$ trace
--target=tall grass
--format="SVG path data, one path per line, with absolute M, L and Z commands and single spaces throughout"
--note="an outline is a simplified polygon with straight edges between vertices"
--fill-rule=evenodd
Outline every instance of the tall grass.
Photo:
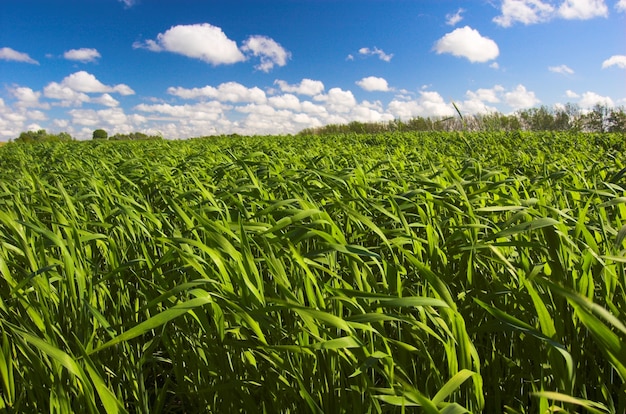
M 9 412 L 467 412 L 626 411 L 626 242 L 625 150 L 615 135 L 553 134 L 393 134 L 317 137 L 261 137 L 168 142 L 7 145 L 0 150 L 0 409 Z

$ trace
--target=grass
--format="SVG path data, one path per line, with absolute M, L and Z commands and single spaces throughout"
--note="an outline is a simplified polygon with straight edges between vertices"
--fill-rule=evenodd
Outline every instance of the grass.
M 181 141 L 4 145 L 0 154 L 0 411 L 13 412 L 436 412 L 624 412 L 626 408 L 626 255 L 626 205 L 623 136 L 559 133 L 396 133 L 321 137 L 258 137 Z

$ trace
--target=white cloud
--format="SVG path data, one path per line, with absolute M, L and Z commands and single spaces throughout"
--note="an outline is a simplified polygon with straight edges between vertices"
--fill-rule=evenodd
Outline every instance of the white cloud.
M 497 85 L 492 88 L 481 88 L 475 91 L 466 91 L 466 97 L 470 100 L 475 100 L 483 102 L 495 103 L 499 103 L 501 100 L 499 96 L 503 93 L 505 89 L 501 85 Z
M 534 92 L 527 90 L 525 86 L 519 85 L 512 91 L 508 92 L 504 94 L 504 99 L 507 105 L 508 105 L 514 109 L 530 108 L 540 103 L 540 100 L 536 97 Z
M 97 98 L 93 98 L 89 101 L 91 102 L 110 107 L 116 107 L 119 105 L 119 101 L 113 98 L 110 94 L 106 93 L 101 96 Z
M 131 95 L 135 93 L 130 87 L 124 84 L 109 86 L 102 83 L 93 75 L 84 71 L 79 71 L 67 76 L 67 77 L 62 80 L 61 85 L 68 87 L 77 92 L 90 93 L 105 93 L 109 92 L 118 93 L 122 95 Z
M 273 96 L 268 99 L 270 105 L 275 108 L 282 109 L 287 109 L 295 111 L 301 111 L 302 106 L 299 100 L 295 95 L 291 94 L 283 94 L 285 95 Z
M 454 115 L 455 111 L 451 104 L 447 103 L 439 93 L 434 91 L 420 91 L 420 97 L 416 100 L 410 100 L 406 101 L 397 99 L 392 100 L 388 105 L 387 111 L 395 117 L 403 119 L 407 119 L 420 116 L 425 117 L 431 116 L 436 117 L 445 117 Z
M 561 65 L 557 66 L 552 66 L 548 67 L 548 70 L 552 72 L 566 75 L 570 75 L 574 74 L 574 71 L 566 65 Z
M 206 86 L 202 88 L 196 88 L 188 89 L 180 87 L 171 87 L 167 89 L 167 93 L 185 99 L 192 99 L 209 98 L 224 102 L 235 102 L 233 103 L 245 102 L 264 103 L 267 99 L 264 91 L 257 87 L 248 88 L 236 82 L 221 83 L 217 88 L 210 86 Z
M 63 55 L 65 59 L 79 61 L 83 63 L 94 62 L 101 57 L 100 53 L 96 49 L 90 48 L 83 48 L 79 49 L 73 49 L 66 51 Z
M 120 2 L 124 4 L 126 8 L 128 8 L 133 7 L 136 3 L 137 5 L 138 0 L 117 0 Z
M 614 55 L 609 58 L 604 61 L 603 60 L 602 67 L 603 69 L 608 68 L 612 66 L 615 66 L 621 69 L 626 69 L 626 55 Z
M 351 91 L 345 91 L 340 88 L 331 88 L 326 95 L 318 95 L 314 97 L 314 100 L 324 102 L 328 110 L 332 112 L 345 113 L 349 113 L 353 107 L 355 107 L 357 103 L 355 98 Z
M 386 62 L 390 62 L 394 55 L 385 53 L 384 51 L 375 47 L 371 49 L 367 47 L 364 47 L 358 50 L 359 54 L 366 56 L 378 56 L 379 59 L 384 61 Z
M 43 93 L 46 98 L 60 100 L 60 106 L 79 106 L 85 102 L 89 102 L 90 98 L 86 93 L 78 92 L 67 86 L 62 85 L 56 82 L 52 82 L 44 87 Z
M 46 103 L 41 103 L 39 100 L 41 96 L 41 92 L 35 91 L 30 88 L 26 87 L 15 87 L 10 90 L 11 93 L 17 100 L 16 106 L 25 108 L 30 107 L 48 109 L 50 108 L 50 105 Z
M 569 90 L 566 90 L 565 95 L 568 98 L 575 99 L 580 97 L 580 95 L 579 95 L 573 91 Z
M 246 53 L 251 53 L 256 57 L 260 57 L 261 63 L 255 66 L 255 68 L 266 73 L 273 69 L 274 65 L 285 66 L 291 54 L 287 51 L 279 44 L 271 38 L 264 36 L 257 35 L 251 36 L 243 43 L 241 50 Z
M 608 8 L 603 0 L 563 0 L 558 8 L 554 6 L 555 1 L 533 0 L 503 0 L 501 4 L 501 14 L 493 19 L 495 23 L 503 27 L 509 27 L 518 22 L 527 25 L 546 22 L 558 17 L 569 20 L 574 19 L 584 20 L 599 17 L 608 17 Z M 615 6 L 619 11 L 619 4 Z
M 134 42 L 133 48 L 143 48 L 155 52 L 166 51 L 183 55 L 188 57 L 202 60 L 213 65 L 231 64 L 247 60 L 237 46 L 236 42 L 228 38 L 220 28 L 207 23 L 202 24 L 184 25 L 173 26 L 165 32 L 158 34 L 156 40 L 148 40 L 144 42 Z
M 608 17 L 608 8 L 604 2 L 604 0 L 565 0 L 558 9 L 558 14 L 565 19 L 577 19 L 584 20 L 596 17 Z
M 496 70 L 500 69 L 500 67 L 498 63 L 499 62 L 491 62 L 493 63 L 489 64 L 489 67 Z
M 387 82 L 384 78 L 378 77 L 370 76 L 361 79 L 355 83 L 366 91 L 388 91 L 390 90 Z
M 580 107 L 585 108 L 591 108 L 596 105 L 603 105 L 609 107 L 613 107 L 615 106 L 613 101 L 610 97 L 606 96 L 602 96 L 594 92 L 588 91 L 583 94 L 579 102 Z
M 621 12 L 626 12 L 626 0 L 619 0 L 615 5 L 615 9 Z
M 456 13 L 446 15 L 446 24 L 449 25 L 454 26 L 464 19 L 462 15 L 461 17 L 461 14 L 466 11 L 460 7 L 456 12 Z
M 288 84 L 286 81 L 281 80 L 277 80 L 273 83 L 278 85 L 281 91 L 285 92 L 296 93 L 302 95 L 307 95 L 312 96 L 320 94 L 324 91 L 324 85 L 321 81 L 317 80 L 313 80 L 305 78 L 299 84 L 293 85 Z
M 503 0 L 501 7 L 501 15 L 494 18 L 493 21 L 499 25 L 505 27 L 510 27 L 513 23 L 518 22 L 528 25 L 548 21 L 551 17 L 555 10 L 551 4 L 538 0 Z
M 484 62 L 495 59 L 499 54 L 499 49 L 496 43 L 490 38 L 481 36 L 478 31 L 468 26 L 462 28 L 458 28 L 447 34 L 437 41 L 434 47 L 437 54 L 448 53 L 458 57 L 464 57 L 473 62 Z
M 134 109 L 139 111 L 153 114 L 157 114 L 157 117 L 150 116 L 150 119 L 162 121 L 165 120 L 173 120 L 181 122 L 185 122 L 194 120 L 215 121 L 222 118 L 225 110 L 231 109 L 231 106 L 222 104 L 213 100 L 212 102 L 202 102 L 191 105 L 187 104 L 183 105 L 159 104 L 143 104 L 137 105 Z
M 33 59 L 26 53 L 20 52 L 8 47 L 0 48 L 0 60 L 12 61 L 21 62 L 39 65 L 39 62 Z

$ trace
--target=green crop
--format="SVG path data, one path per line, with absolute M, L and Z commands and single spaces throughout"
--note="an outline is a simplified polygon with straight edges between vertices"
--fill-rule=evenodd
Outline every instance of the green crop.
M 144 412 L 242 412 L 251 413 L 416 412 L 420 413 L 588 411 L 626 412 L 626 157 L 623 135 L 559 133 L 390 133 L 304 137 L 249 137 L 139 142 L 77 142 L 29 145 L 10 144 L 0 148 L 0 412 Z

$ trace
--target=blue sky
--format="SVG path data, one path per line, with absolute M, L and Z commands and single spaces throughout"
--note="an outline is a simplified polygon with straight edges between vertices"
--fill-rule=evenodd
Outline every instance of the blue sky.
M 569 102 L 586 109 L 598 103 L 614 106 L 626 106 L 626 0 L 484 0 L 480 1 L 338 0 L 221 0 L 2 0 L 0 7 L 0 141 L 16 138 L 21 131 L 44 128 L 51 132 L 66 131 L 80 139 L 89 139 L 94 129 L 103 128 L 111 134 L 139 131 L 177 138 L 218 134 L 263 134 L 294 133 L 308 127 L 355 121 L 379 122 L 402 118 L 455 115 L 452 101 L 466 114 L 500 111 L 507 114 L 526 107 L 562 105 Z

